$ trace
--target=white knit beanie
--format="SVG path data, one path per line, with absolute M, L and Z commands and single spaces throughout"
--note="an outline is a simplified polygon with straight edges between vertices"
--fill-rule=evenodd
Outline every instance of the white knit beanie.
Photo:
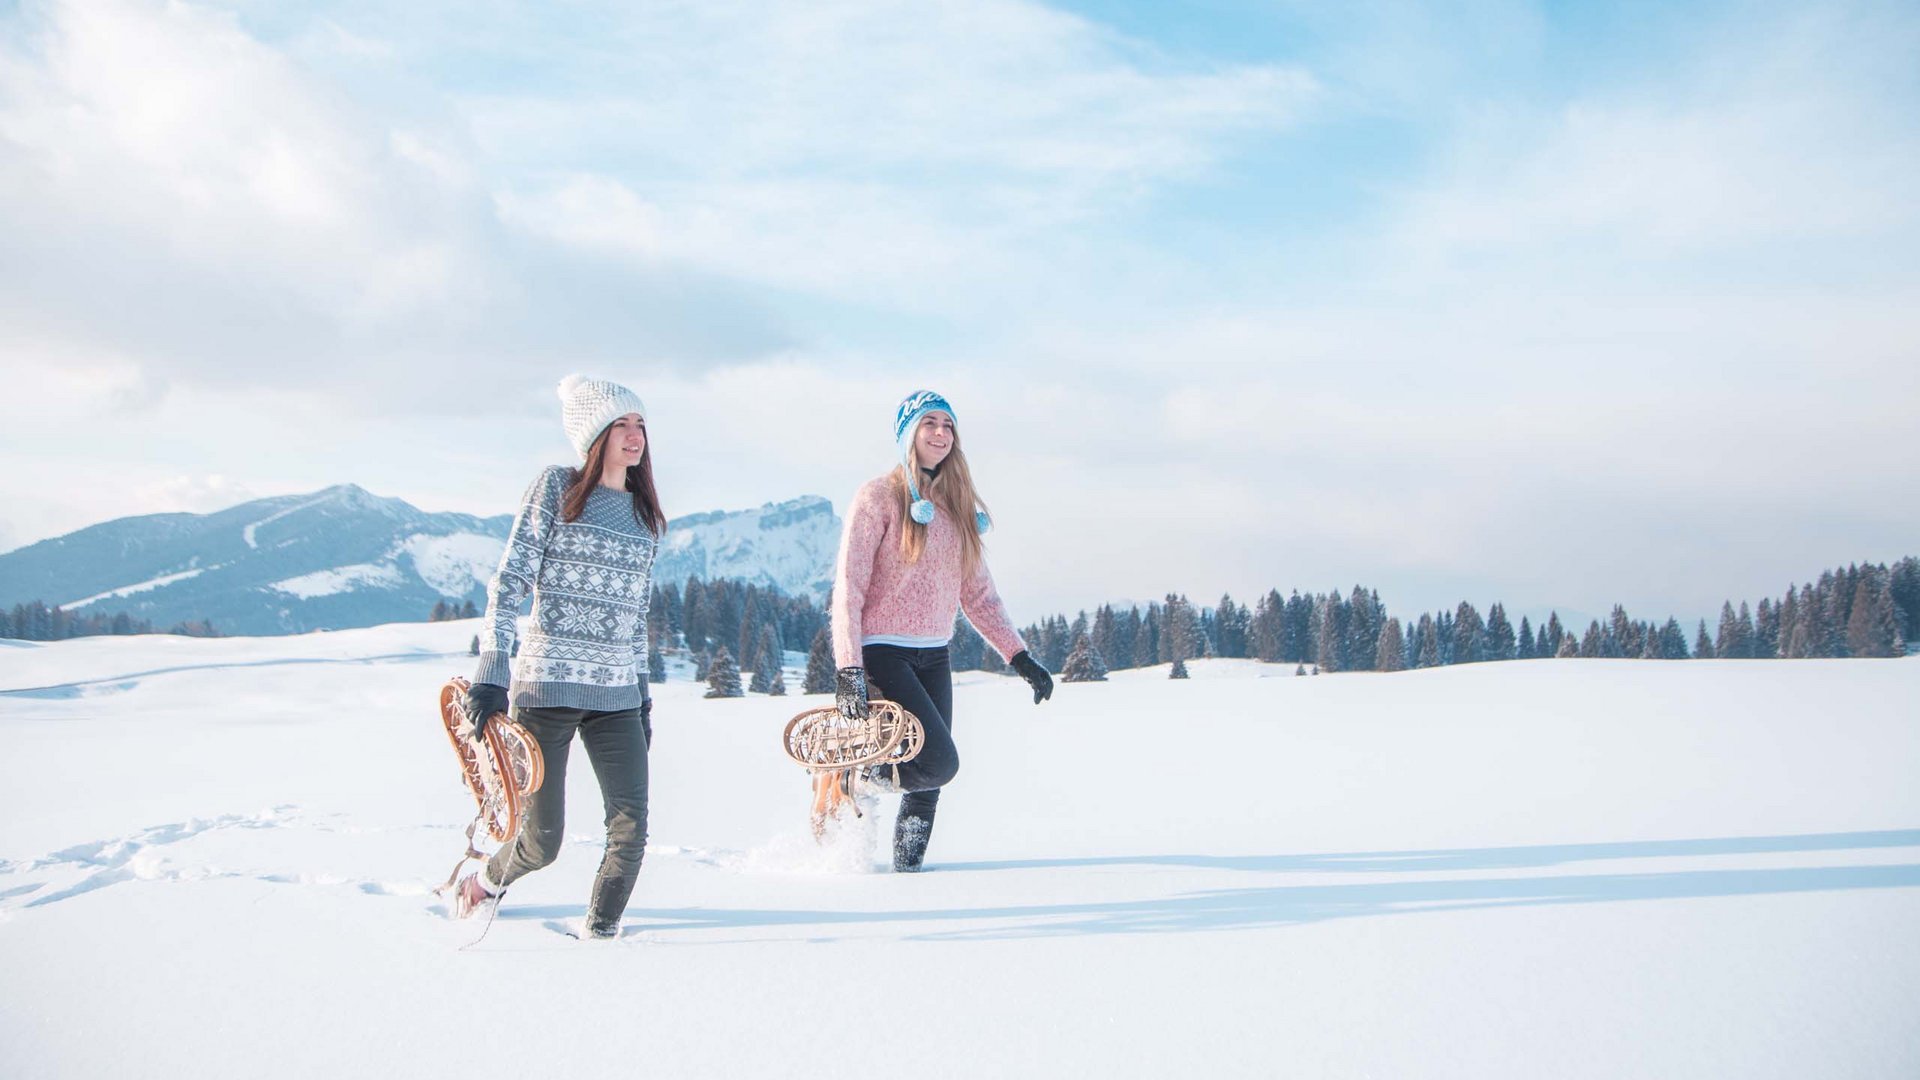
M 638 396 L 626 388 L 610 381 L 592 379 L 579 374 L 570 374 L 560 381 L 557 391 L 563 407 L 562 416 L 564 430 L 584 462 L 593 443 L 605 429 L 617 419 L 630 413 L 638 413 L 644 423 L 646 416 L 644 404 Z

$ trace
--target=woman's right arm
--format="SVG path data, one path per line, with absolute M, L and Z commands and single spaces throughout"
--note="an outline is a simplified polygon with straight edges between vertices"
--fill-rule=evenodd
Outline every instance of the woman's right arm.
M 511 528 L 498 570 L 488 584 L 488 601 L 483 622 L 481 655 L 472 682 L 509 688 L 511 677 L 511 656 L 517 633 L 517 621 L 520 605 L 538 581 L 547 546 L 560 513 L 561 497 L 567 483 L 567 470 L 555 466 L 542 472 L 529 486 Z
M 885 517 L 874 484 L 861 488 L 849 509 L 838 556 L 833 590 L 831 621 L 836 668 L 863 667 L 861 646 L 863 614 L 867 588 L 872 576 L 876 555 L 885 531 Z

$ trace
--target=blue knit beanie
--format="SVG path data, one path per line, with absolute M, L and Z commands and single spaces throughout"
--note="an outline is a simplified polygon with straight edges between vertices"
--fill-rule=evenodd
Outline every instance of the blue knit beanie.
M 897 408 L 894 423 L 894 434 L 899 460 L 907 472 L 911 502 L 910 515 L 915 522 L 924 525 L 931 523 L 936 513 L 933 503 L 920 495 L 912 459 L 912 450 L 918 423 L 925 415 L 936 412 L 944 413 L 957 424 L 957 418 L 951 405 L 939 393 L 929 390 L 919 390 L 908 395 Z M 976 530 L 984 534 L 990 527 L 990 520 L 984 512 L 976 510 Z

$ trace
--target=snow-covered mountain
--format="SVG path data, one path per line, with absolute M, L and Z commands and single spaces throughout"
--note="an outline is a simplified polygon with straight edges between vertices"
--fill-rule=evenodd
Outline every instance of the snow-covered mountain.
M 818 496 L 806 496 L 741 512 L 713 512 L 690 515 L 670 521 L 665 548 L 655 563 L 654 579 L 661 583 L 684 581 L 689 576 L 705 579 L 734 578 L 776 587 L 789 594 L 807 593 L 823 599 L 831 585 L 842 523 L 826 499 Z
M 439 600 L 484 602 L 483 585 L 497 565 L 512 517 L 427 512 L 347 483 L 309 494 L 257 500 L 210 514 L 159 514 L 116 519 L 0 555 L 0 605 L 39 600 L 77 612 L 123 611 L 163 627 L 185 620 L 209 619 L 223 633 L 261 635 L 356 627 L 423 619 Z M 661 582 L 721 576 L 742 578 L 788 591 L 824 594 L 829 581 L 840 523 L 825 499 L 809 496 L 752 510 L 693 514 L 670 522 L 668 545 L 655 568 Z

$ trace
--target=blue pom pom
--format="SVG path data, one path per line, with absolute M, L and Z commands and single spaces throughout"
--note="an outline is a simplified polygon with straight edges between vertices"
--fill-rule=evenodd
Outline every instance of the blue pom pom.
M 976 510 L 976 529 L 977 533 L 984 535 L 991 529 L 991 520 L 985 511 Z
M 920 499 L 913 502 L 910 509 L 910 515 L 915 522 L 923 525 L 930 524 L 935 518 L 935 506 L 930 500 Z

